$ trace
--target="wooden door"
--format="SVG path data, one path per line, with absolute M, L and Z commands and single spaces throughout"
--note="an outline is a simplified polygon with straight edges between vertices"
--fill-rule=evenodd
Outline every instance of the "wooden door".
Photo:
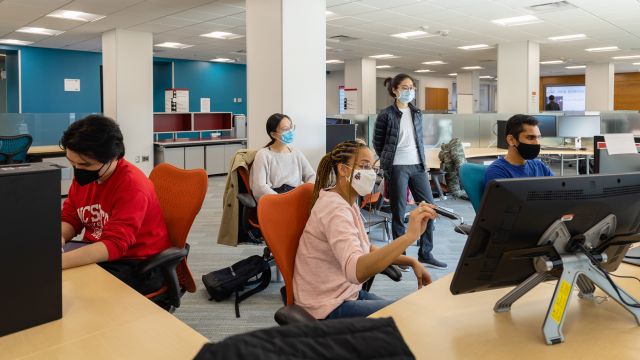
M 435 88 L 425 87 L 425 109 L 429 110 L 448 111 L 448 88 Z

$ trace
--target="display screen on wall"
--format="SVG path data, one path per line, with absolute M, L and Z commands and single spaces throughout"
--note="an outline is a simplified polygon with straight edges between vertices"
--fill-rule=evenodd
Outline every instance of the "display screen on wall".
M 549 96 L 552 95 L 555 97 L 555 102 L 559 104 L 561 111 L 585 111 L 585 85 L 547 85 L 545 88 L 545 106 L 549 101 Z

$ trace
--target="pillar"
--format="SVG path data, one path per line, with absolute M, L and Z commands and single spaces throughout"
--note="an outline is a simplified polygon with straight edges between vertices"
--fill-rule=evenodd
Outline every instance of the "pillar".
M 539 75 L 540 63 L 539 65 L 540 53 L 539 44 L 532 41 L 520 41 L 518 42 L 503 43 L 498 45 L 497 70 L 498 81 L 497 100 L 497 112 L 510 114 L 519 113 L 530 114 L 539 112 L 539 106 L 540 96 L 545 96 L 539 93 Z
M 610 63 L 603 64 L 599 64 L 587 65 L 585 74 L 586 108 L 587 111 L 612 111 L 614 107 L 614 64 Z

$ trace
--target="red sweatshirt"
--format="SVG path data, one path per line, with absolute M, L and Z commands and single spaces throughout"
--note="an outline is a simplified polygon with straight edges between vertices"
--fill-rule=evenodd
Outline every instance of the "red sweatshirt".
M 112 175 L 105 181 L 99 184 L 95 182 L 81 187 L 74 179 L 62 209 L 62 221 L 71 224 L 79 234 L 84 227 L 84 240 L 93 242 L 102 241 L 107 248 L 110 261 L 121 259 L 145 259 L 170 247 L 167 229 L 159 202 L 152 183 L 139 169 L 124 159 L 120 159 Z

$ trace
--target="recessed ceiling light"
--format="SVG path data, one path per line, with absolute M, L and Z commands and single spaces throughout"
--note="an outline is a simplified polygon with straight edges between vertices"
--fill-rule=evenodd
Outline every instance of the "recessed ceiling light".
M 390 68 L 393 66 L 387 65 L 379 65 L 375 67 L 378 69 L 383 69 Z
M 471 70 L 484 69 L 483 67 L 479 66 L 465 66 L 467 67 L 462 67 L 462 69 L 467 70 Z
M 635 62 L 637 63 L 633 63 L 632 65 L 640 65 L 640 62 Z
M 574 34 L 570 35 L 567 35 L 550 37 L 547 39 L 554 41 L 567 41 L 580 40 L 587 39 L 587 36 L 584 34 Z
M 333 60 L 326 60 L 326 63 L 329 64 L 337 64 L 344 63 L 344 61 L 335 59 L 331 59 Z
M 582 69 L 586 68 L 586 65 L 577 65 L 575 66 L 567 66 L 564 68 L 569 69 Z
M 0 39 L 0 44 L 17 45 L 28 45 L 33 44 L 33 42 L 14 39 Z
M 62 34 L 65 31 L 61 31 L 43 28 L 35 27 L 23 27 L 21 28 L 16 30 L 16 32 L 28 33 L 33 34 L 43 35 L 54 36 Z
M 170 48 L 177 49 L 183 49 L 188 48 L 193 46 L 195 45 L 184 44 L 176 42 L 166 42 L 162 43 L 156 44 L 153 46 Z
M 429 65 L 437 65 L 448 64 L 445 62 L 441 61 L 437 60 L 439 61 L 432 61 L 422 62 L 422 64 Z
M 452 76 L 456 76 L 459 74 L 455 73 L 450 73 L 447 75 Z
M 77 11 L 67 10 L 57 10 L 45 16 L 65 19 L 80 21 L 89 22 L 97 21 L 105 17 L 104 15 L 101 15 Z
M 386 59 L 393 58 L 397 57 L 391 54 L 381 54 L 377 55 L 369 56 L 369 57 L 377 59 Z
M 466 50 L 479 50 L 491 48 L 489 45 L 483 44 L 476 44 L 474 45 L 461 46 L 457 48 L 459 49 Z
M 415 39 L 429 37 L 433 37 L 437 35 L 430 34 L 424 31 L 418 30 L 414 31 L 401 33 L 391 35 L 391 36 L 404 39 Z
M 521 16 L 491 20 L 492 23 L 502 26 L 516 26 L 529 24 L 538 23 L 542 22 L 542 20 L 532 15 L 525 15 Z
M 479 76 L 480 79 L 493 79 L 493 76 Z
M 417 69 L 419 70 L 416 70 L 413 72 L 420 73 L 434 72 L 433 70 L 427 69 Z
M 236 39 L 244 37 L 244 35 L 233 34 L 233 33 L 221 31 L 215 31 L 213 32 L 208 33 L 204 34 L 202 34 L 199 36 L 206 37 L 220 39 L 228 40 L 232 39 Z
M 561 64 L 565 62 L 562 60 L 549 60 L 547 61 L 542 61 L 539 63 L 544 65 L 548 64 Z
M 620 60 L 627 59 L 635 59 L 640 58 L 640 55 L 631 55 L 629 56 L 620 56 L 612 57 L 612 59 Z
M 214 58 L 208 61 L 216 62 L 231 63 L 232 63 L 236 61 L 236 60 L 228 58 L 221 58 L 217 57 L 219 58 Z
M 584 50 L 591 52 L 601 52 L 618 51 L 621 49 L 616 46 L 609 46 L 607 47 L 588 48 Z

